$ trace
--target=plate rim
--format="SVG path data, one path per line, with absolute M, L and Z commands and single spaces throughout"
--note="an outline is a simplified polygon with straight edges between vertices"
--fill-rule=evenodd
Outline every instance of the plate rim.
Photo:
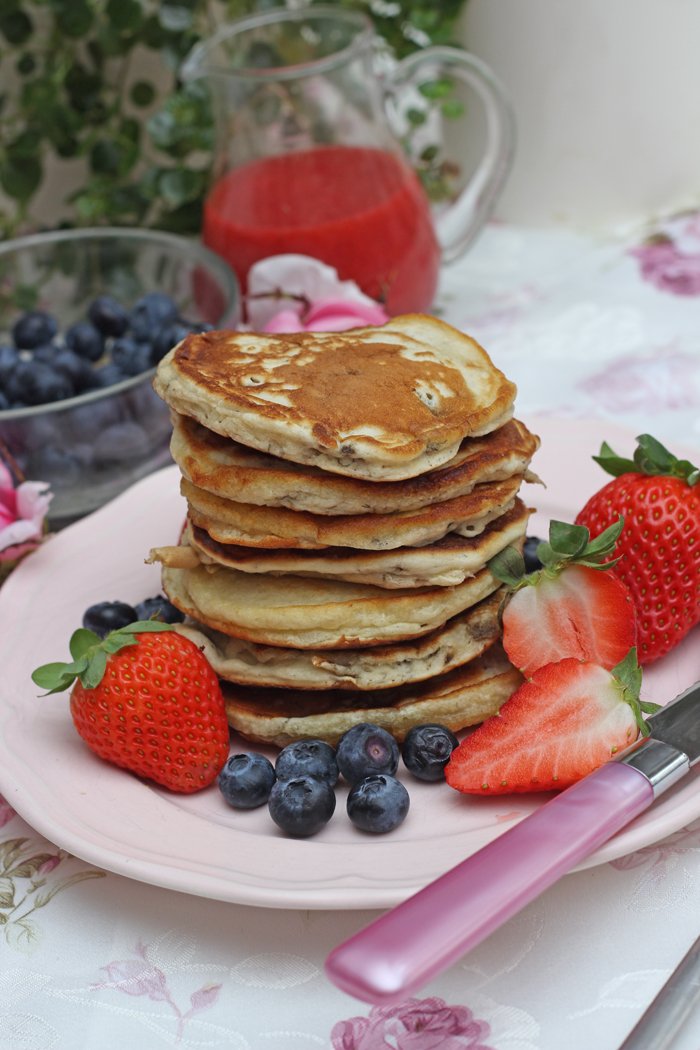
M 53 811 L 49 817 L 42 806 L 41 792 L 31 786 L 31 770 L 23 756 L 7 753 L 4 733 L 0 737 L 0 791 L 10 805 L 34 830 L 67 851 L 108 871 L 160 887 L 230 903 L 273 908 L 303 908 L 325 910 L 386 908 L 393 906 L 426 884 L 425 880 L 401 880 L 349 886 L 338 882 L 253 884 L 253 873 L 237 873 L 217 867 L 208 871 L 195 871 L 186 857 L 174 858 L 155 853 L 136 858 L 126 842 L 110 839 L 110 845 L 96 840 L 78 814 L 65 814 L 63 825 L 56 825 Z M 169 466 L 141 480 L 102 508 L 65 529 L 29 557 L 10 576 L 0 590 L 0 615 L 12 607 L 13 601 L 28 587 L 33 595 L 41 591 L 42 569 L 46 561 L 50 569 L 56 544 L 79 544 L 85 534 L 92 539 L 99 528 L 132 507 L 142 510 L 144 498 L 168 490 L 179 474 L 177 466 Z M 574 868 L 574 872 L 605 863 L 650 845 L 675 832 L 700 815 L 700 786 L 693 772 L 665 797 Z M 68 723 L 76 745 L 100 788 L 100 799 L 110 800 L 113 783 L 121 795 L 143 794 L 144 790 L 161 801 L 150 807 L 160 820 L 167 820 L 166 808 L 173 809 L 164 792 L 91 756 Z M 565 428 L 576 436 L 605 430 L 615 438 L 632 436 L 630 429 L 602 420 L 581 420 L 542 416 L 525 418 L 531 429 Z M 310 840 L 290 840 L 267 832 L 267 838 L 278 843 L 282 856 L 295 855 L 289 844 L 314 853 L 339 844 Z M 370 851 L 376 846 L 393 849 L 397 855 L 410 852 L 411 842 L 393 843 L 391 834 L 382 845 L 362 838 L 348 846 L 341 844 L 339 858 L 350 850 Z M 550 797 L 510 796 L 516 816 L 518 807 L 531 812 Z M 1 689 L 0 727 L 7 725 L 7 687 L 3 681 Z M 451 859 L 448 868 L 486 844 L 482 842 Z M 474 838 L 473 829 L 454 835 L 454 842 Z M 244 833 L 228 826 L 223 833 L 240 841 Z M 360 880 L 359 872 L 349 872 L 348 879 Z M 427 880 L 437 877 L 447 868 L 439 868 Z M 180 522 L 173 522 L 173 535 L 177 534 Z M 23 763 L 26 768 L 17 781 Z M 69 541 L 59 541 L 67 533 Z

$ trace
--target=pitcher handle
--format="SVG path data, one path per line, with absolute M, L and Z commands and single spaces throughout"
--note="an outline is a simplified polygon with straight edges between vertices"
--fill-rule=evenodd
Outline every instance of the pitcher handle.
M 513 163 L 516 139 L 515 119 L 507 93 L 489 66 L 479 58 L 458 48 L 447 46 L 432 46 L 412 54 L 400 61 L 387 79 L 386 88 L 389 99 L 397 98 L 424 77 L 425 69 L 432 67 L 430 79 L 435 80 L 445 76 L 456 77 L 475 91 L 484 107 L 486 118 L 486 148 L 483 156 L 472 176 L 457 198 L 443 211 L 433 216 L 444 262 L 450 262 L 462 255 L 489 217 L 502 190 Z

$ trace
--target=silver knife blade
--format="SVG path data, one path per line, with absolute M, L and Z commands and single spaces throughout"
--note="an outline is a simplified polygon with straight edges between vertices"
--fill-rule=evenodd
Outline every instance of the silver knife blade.
M 647 720 L 653 737 L 687 755 L 691 766 L 700 759 L 700 682 L 697 682 L 684 691 L 653 715 L 649 716 Z

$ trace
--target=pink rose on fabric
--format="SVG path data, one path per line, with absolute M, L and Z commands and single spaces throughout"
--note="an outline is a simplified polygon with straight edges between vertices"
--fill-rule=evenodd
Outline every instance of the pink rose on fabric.
M 690 253 L 679 249 L 672 239 L 663 233 L 651 238 L 639 248 L 634 249 L 630 252 L 639 262 L 642 276 L 659 290 L 682 296 L 693 296 L 700 295 L 700 253 Z
M 0 461 L 0 562 L 15 561 L 38 546 L 43 536 L 44 522 L 52 496 L 46 483 L 33 481 L 24 481 L 15 487 L 12 476 L 5 464 Z
M 4 797 L 0 794 L 0 829 L 13 819 L 16 813 Z
M 368 1017 L 354 1017 L 336 1024 L 331 1032 L 332 1050 L 495 1050 L 484 1041 L 490 1036 L 490 1027 L 487 1022 L 475 1018 L 471 1010 L 464 1006 L 447 1004 L 439 996 L 423 999 L 411 999 L 395 1006 L 372 1008 Z
M 334 269 L 308 256 L 289 254 L 270 257 L 255 264 L 248 275 L 246 305 L 248 326 L 251 330 L 272 333 L 289 333 L 305 331 L 341 331 L 361 326 L 384 324 L 390 318 L 381 305 L 364 294 L 353 281 L 341 281 Z
M 116 960 L 101 968 L 106 975 L 107 980 L 96 987 L 113 987 L 133 996 L 140 996 L 145 995 L 153 1001 L 168 1001 L 169 997 L 165 975 L 160 969 L 152 965 L 147 961 L 144 946 L 138 946 L 137 951 L 141 958 L 124 960 Z

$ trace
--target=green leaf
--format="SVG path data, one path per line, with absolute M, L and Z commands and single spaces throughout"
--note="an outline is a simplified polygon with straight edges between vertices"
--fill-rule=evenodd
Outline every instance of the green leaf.
M 154 633 L 174 630 L 174 626 L 165 622 L 153 620 L 146 620 L 144 621 L 137 621 L 122 628 L 116 633 L 128 635 L 144 633 Z
M 448 119 L 459 119 L 465 114 L 465 107 L 463 103 L 455 98 L 442 103 L 440 109 L 442 115 Z
M 89 689 L 97 687 L 102 680 L 106 669 L 107 655 L 103 648 L 98 648 L 91 656 L 86 668 L 80 675 L 80 681 L 84 688 Z
M 143 10 L 138 0 L 107 0 L 105 12 L 111 26 L 119 32 L 136 32 L 143 22 Z
M 440 100 L 446 98 L 452 93 L 454 86 L 453 82 L 447 78 L 442 78 L 435 81 L 424 82 L 418 86 L 420 93 L 426 98 L 432 100 Z
M 642 670 L 638 663 L 636 647 L 632 647 L 623 660 L 618 663 L 612 670 L 611 674 L 618 684 L 621 692 L 622 699 L 631 707 L 639 730 L 643 737 L 649 735 L 650 729 L 643 717 L 643 712 L 640 700 L 640 693 L 642 678 Z
M 613 552 L 617 541 L 622 532 L 624 525 L 624 517 L 620 515 L 617 521 L 608 527 L 596 537 L 587 544 L 586 551 L 586 555 L 589 560 L 596 557 L 602 559 Z
M 414 128 L 425 124 L 427 119 L 427 115 L 425 111 L 414 108 L 409 108 L 405 114 L 408 121 Z
M 85 0 L 65 0 L 57 13 L 56 20 L 57 26 L 61 33 L 75 39 L 85 36 L 93 26 L 94 14 L 92 6 Z
M 589 538 L 589 532 L 586 527 L 555 520 L 551 520 L 549 528 L 549 543 L 554 552 L 568 558 L 574 558 L 584 550 Z
M 74 680 L 75 676 L 65 669 L 69 666 L 66 663 L 54 662 L 39 666 L 32 672 L 31 677 L 32 681 L 41 688 L 47 690 L 51 693 L 65 690 Z
M 13 199 L 23 203 L 28 202 L 38 189 L 41 183 L 43 175 L 43 167 L 39 157 L 19 156 L 10 156 L 6 153 L 5 157 L 0 160 L 0 185 L 6 194 Z
M 72 634 L 69 644 L 71 655 L 74 660 L 78 660 L 83 656 L 88 654 L 90 649 L 100 644 L 100 637 L 93 631 L 83 628 L 79 628 Z
M 151 82 L 143 80 L 139 80 L 132 85 L 130 91 L 130 97 L 133 104 L 138 107 L 143 108 L 150 106 L 153 102 L 156 96 L 156 90 Z
M 31 19 L 24 11 L 17 9 L 0 13 L 0 31 L 10 45 L 14 46 L 18 46 L 27 42 L 32 35 L 34 26 Z
M 617 456 L 606 442 L 602 444 L 599 455 L 592 458 L 608 473 L 616 477 L 629 473 L 640 473 L 650 476 L 672 476 L 681 478 L 692 486 L 700 482 L 700 468 L 686 460 L 680 460 L 652 435 L 642 434 L 637 437 L 637 446 L 632 460 Z
M 490 559 L 487 565 L 492 575 L 497 579 L 513 588 L 519 587 L 525 575 L 525 562 L 522 554 L 517 548 L 509 546 Z

